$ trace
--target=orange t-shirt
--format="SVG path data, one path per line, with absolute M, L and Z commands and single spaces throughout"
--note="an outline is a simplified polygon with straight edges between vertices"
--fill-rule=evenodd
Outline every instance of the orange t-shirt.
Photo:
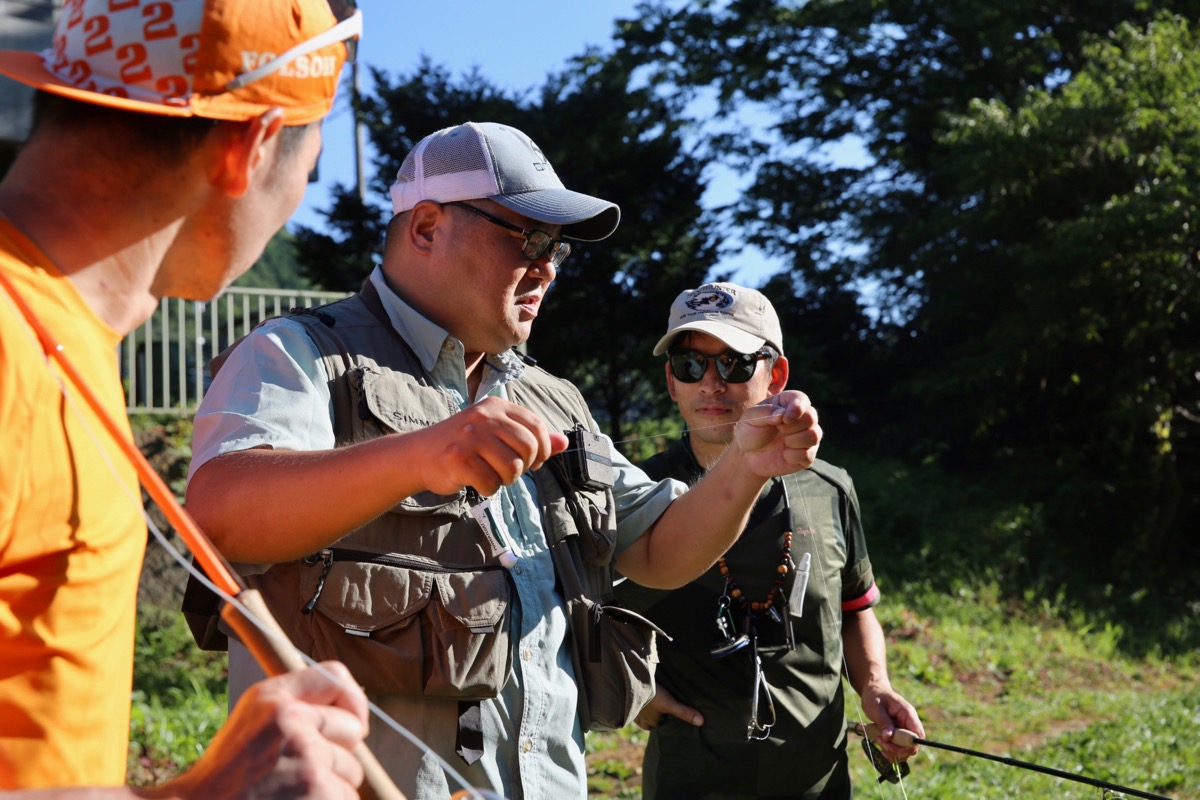
M 137 582 L 147 542 L 136 473 L 84 400 L 53 362 L 48 362 L 37 339 L 4 288 L 0 284 L 0 788 L 123 784 L 126 777 Z M 128 434 L 117 360 L 118 335 L 91 310 L 71 282 L 25 237 L 0 218 L 0 269 L 58 342 L 75 367 Z

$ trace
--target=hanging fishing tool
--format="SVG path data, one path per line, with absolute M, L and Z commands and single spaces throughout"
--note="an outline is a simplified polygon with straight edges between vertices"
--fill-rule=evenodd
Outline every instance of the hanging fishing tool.
M 180 535 L 214 585 L 237 602 L 224 604 L 221 615 L 246 645 L 266 674 L 272 676 L 305 668 L 305 661 L 275 620 L 258 592 L 247 587 L 175 498 L 173 494 L 145 457 L 92 391 L 58 343 L 1 271 L 0 282 L 34 332 L 47 358 L 55 362 L 83 397 L 125 457 L 134 465 L 140 482 Z M 364 770 L 364 789 L 369 790 L 377 800 L 406 800 L 365 744 L 360 743 L 354 753 Z
M 741 649 L 750 644 L 750 637 L 747 631 L 739 635 L 736 632 L 736 628 L 731 609 L 731 599 L 727 593 L 720 598 L 716 616 L 717 638 L 710 652 L 713 657 L 721 658 Z
M 751 641 L 754 675 L 751 703 L 751 710 L 747 730 L 747 739 L 752 741 L 756 740 L 761 741 L 767 739 L 777 719 L 773 698 L 763 672 L 761 659 L 758 651 L 757 634 L 752 632 Z M 765 699 L 766 715 L 760 719 L 760 697 Z M 751 622 L 747 627 L 753 629 L 752 615 L 748 612 L 747 619 Z
M 1081 783 L 1105 790 L 1150 800 L 1171 800 L 1165 796 L 1153 794 L 1080 775 L 1006 757 L 999 756 L 918 737 L 910 731 L 897 728 L 891 742 L 902 747 L 921 745 L 988 760 Z M 877 724 L 848 723 L 848 730 L 873 741 L 878 740 L 881 732 Z

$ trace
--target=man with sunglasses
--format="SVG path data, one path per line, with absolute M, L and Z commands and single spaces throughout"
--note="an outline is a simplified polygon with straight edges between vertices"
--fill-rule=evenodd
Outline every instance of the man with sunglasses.
M 623 582 L 617 589 L 619 600 L 658 623 L 672 639 L 661 645 L 656 697 L 640 713 L 636 722 L 651 732 L 644 759 L 643 793 L 646 798 L 792 798 L 842 800 L 850 797 L 842 671 L 861 697 L 864 713 L 884 731 L 881 747 L 889 761 L 905 760 L 915 752 L 890 743 L 894 727 L 923 730 L 914 708 L 889 685 L 883 633 L 872 609 L 879 596 L 866 550 L 854 486 L 846 472 L 819 459 L 808 469 L 765 484 L 741 537 L 713 567 L 683 588 L 667 592 Z M 777 313 L 762 292 L 729 283 L 713 283 L 680 293 L 671 308 L 667 329 L 653 353 L 666 356 L 666 387 L 688 426 L 681 440 L 641 465 L 651 477 L 697 482 L 718 463 L 735 438 L 733 425 L 747 408 L 785 389 L 789 375 Z
M 137 587 L 147 535 L 137 474 L 112 436 L 130 437 L 117 361 L 118 340 L 150 316 L 163 296 L 208 299 L 248 268 L 298 205 L 320 148 L 319 120 L 331 110 L 348 40 L 362 32 L 357 14 L 339 23 L 326 0 L 176 0 L 170 3 L 71 0 L 61 5 L 52 47 L 44 52 L 1 52 L 0 73 L 36 88 L 32 132 L 0 184 L 0 797 L 15 789 L 19 797 L 350 798 L 364 776 L 352 752 L 365 736 L 368 705 L 341 664 L 329 664 L 333 676 L 312 668 L 263 682 L 246 695 L 195 766 L 162 787 L 124 787 L 127 766 Z M 103 416 L 125 428 L 110 436 Z
M 654 650 L 646 622 L 611 604 L 611 566 L 653 586 L 676 587 L 704 571 L 734 539 L 765 480 L 810 465 L 821 434 L 806 396 L 788 391 L 745 411 L 726 458 L 691 492 L 675 481 L 654 482 L 610 449 L 576 387 L 545 372 L 511 349 L 527 341 L 550 283 L 575 244 L 612 235 L 621 213 L 611 202 L 566 189 L 536 143 L 510 125 L 470 122 L 433 133 L 419 142 L 397 171 L 384 259 L 358 294 L 344 301 L 268 323 L 235 347 L 217 373 L 196 420 L 187 506 L 272 605 L 276 616 L 316 653 L 342 654 L 372 699 L 420 738 L 429 752 L 376 725 L 367 742 L 410 799 L 444 798 L 460 787 L 451 767 L 469 782 L 511 799 L 584 797 L 587 793 L 583 735 L 590 728 L 623 725 L 650 697 Z M 245 659 L 230 642 L 231 682 L 244 682 Z M 721 523 L 705 535 L 693 535 L 703 519 Z

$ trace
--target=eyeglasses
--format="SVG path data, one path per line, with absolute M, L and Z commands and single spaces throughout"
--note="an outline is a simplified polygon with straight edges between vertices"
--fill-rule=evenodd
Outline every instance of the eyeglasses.
M 237 76 L 226 85 L 226 91 L 234 91 L 277 72 L 296 59 L 340 42 L 345 43 L 347 53 L 346 62 L 355 61 L 357 40 L 362 36 L 363 28 L 362 13 L 348 0 L 329 0 L 330 8 L 338 22 L 335 26 L 314 37 L 291 48 L 254 69 Z
M 709 355 L 690 350 L 670 352 L 668 358 L 671 372 L 675 379 L 684 383 L 696 383 L 703 379 L 710 361 L 714 362 L 719 376 L 724 382 L 736 384 L 747 382 L 755 373 L 758 361 L 772 357 L 771 350 L 765 349 L 754 353 L 745 354 L 730 351 Z
M 571 245 L 565 241 L 553 239 L 548 233 L 535 229 L 525 229 L 498 218 L 470 204 L 455 201 L 443 204 L 464 208 L 500 227 L 520 234 L 526 238 L 521 252 L 527 259 L 534 261 L 542 258 L 549 250 L 551 264 L 556 268 L 567 258 L 571 251 Z

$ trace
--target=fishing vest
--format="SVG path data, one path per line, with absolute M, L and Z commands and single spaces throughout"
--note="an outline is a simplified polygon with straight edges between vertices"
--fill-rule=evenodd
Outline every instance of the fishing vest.
M 461 490 L 455 494 L 416 493 L 323 550 L 298 561 L 277 564 L 244 580 L 259 592 L 295 645 L 316 659 L 336 659 L 345 663 L 366 691 L 383 694 L 479 700 L 498 696 L 512 668 L 511 605 L 518 600 L 506 569 L 494 558 Z M 543 527 L 569 620 L 568 642 L 579 688 L 579 713 L 584 730 L 618 728 L 628 724 L 652 696 L 657 626 L 616 604 L 612 591 L 612 560 L 616 537 L 615 501 L 611 490 L 574 487 L 560 456 L 531 473 Z M 459 411 L 456 402 L 432 383 L 408 343 L 395 331 L 370 280 L 359 294 L 322 307 L 293 311 L 290 319 L 303 324 L 322 356 L 332 403 L 337 448 L 392 434 L 414 432 L 446 420 Z M 591 423 L 586 403 L 573 385 L 531 365 L 520 379 L 505 384 L 509 400 L 537 414 L 551 430 L 563 431 Z

